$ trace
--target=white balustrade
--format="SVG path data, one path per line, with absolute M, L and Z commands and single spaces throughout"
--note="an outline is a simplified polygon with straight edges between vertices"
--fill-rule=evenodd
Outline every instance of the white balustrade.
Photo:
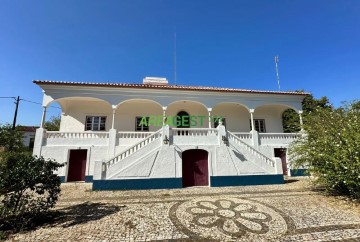
M 79 146 L 86 146 L 90 145 L 103 146 L 108 146 L 109 142 L 109 133 L 107 132 L 96 132 L 92 131 L 76 132 L 70 132 L 50 131 L 46 131 L 45 135 L 44 144 L 46 146 L 61 146 L 65 145 L 72 146 L 74 145 Z
M 232 132 L 232 134 L 239 138 L 245 140 L 243 139 L 247 139 L 251 140 L 252 138 L 252 134 L 248 132 Z
M 252 140 L 252 133 L 246 132 L 232 132 L 233 136 L 234 135 L 240 139 L 244 142 L 248 144 L 248 145 L 252 145 L 253 141 Z
M 236 143 L 243 146 L 249 153 L 256 157 L 265 162 L 273 167 L 275 167 L 275 163 L 274 160 L 266 156 L 257 150 L 253 147 L 242 140 L 231 132 L 227 131 L 228 135 L 228 138 L 235 142 Z
M 123 139 L 143 139 L 155 133 L 153 132 L 118 132 L 118 138 Z
M 301 137 L 303 135 L 300 133 L 259 133 L 260 144 L 263 145 L 269 145 L 274 144 L 285 145 L 289 144 L 295 140 Z
M 170 136 L 172 136 L 172 140 L 174 144 L 179 145 L 218 145 L 219 143 L 218 133 L 218 129 L 214 128 L 172 128 L 170 131 Z
M 172 128 L 172 135 L 175 136 L 217 136 L 218 134 L 218 129 L 214 128 Z
M 120 153 L 111 159 L 105 162 L 107 168 L 108 168 L 112 165 L 117 163 L 134 153 L 138 150 L 151 143 L 156 140 L 162 136 L 162 130 L 160 130 L 158 131 L 153 133 L 145 138 L 139 142 L 133 145 Z
M 46 138 L 49 139 L 96 139 L 100 138 L 105 139 L 109 138 L 109 133 L 107 132 L 67 132 L 51 131 L 47 131 L 46 134 Z

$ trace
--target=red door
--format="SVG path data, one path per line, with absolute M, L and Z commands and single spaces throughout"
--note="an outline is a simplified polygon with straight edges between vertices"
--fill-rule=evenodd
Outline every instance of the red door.
M 197 150 L 187 150 L 182 153 L 182 171 L 183 187 L 198 186 L 208 186 L 208 179 L 209 181 L 208 172 L 208 152 L 204 150 L 200 150 L 196 149 Z
M 282 162 L 283 175 L 287 175 L 288 174 L 287 171 L 286 153 L 286 149 L 284 148 L 276 148 L 274 149 L 275 157 L 276 157 L 280 158 Z
M 74 181 L 85 181 L 85 173 L 87 154 L 87 150 L 82 149 L 84 150 L 70 150 L 69 164 L 67 181 L 69 182 Z

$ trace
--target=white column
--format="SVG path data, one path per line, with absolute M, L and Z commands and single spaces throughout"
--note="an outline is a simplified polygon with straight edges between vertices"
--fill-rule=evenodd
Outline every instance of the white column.
M 253 115 L 254 111 L 254 109 L 250 109 L 249 111 L 250 111 L 251 120 L 251 124 L 252 128 L 251 131 L 254 131 L 255 130 L 254 121 Z
M 303 121 L 302 117 L 303 111 L 301 110 L 300 109 L 298 113 L 299 115 L 300 123 L 301 131 L 304 131 L 303 126 Z
M 211 128 L 211 116 L 212 108 L 208 108 L 208 118 L 209 124 L 209 128 Z
M 255 110 L 254 109 L 250 109 L 249 112 L 250 112 L 251 120 L 251 124 L 252 128 L 250 132 L 251 132 L 252 135 L 253 145 L 254 148 L 257 149 L 259 148 L 259 138 L 258 133 L 255 129 L 254 120 L 253 115 Z
M 47 107 L 45 106 L 43 106 L 42 120 L 41 121 L 40 128 L 43 128 L 45 123 L 46 117 L 46 113 Z
M 116 105 L 112 105 L 113 114 L 112 115 L 112 125 L 111 129 L 114 129 L 115 119 L 116 109 Z
M 167 106 L 163 106 L 163 126 L 165 126 L 166 116 L 166 114 Z
M 109 131 L 109 136 L 108 153 L 108 157 L 109 159 L 114 157 L 115 153 L 117 137 L 117 131 L 115 128 L 115 116 L 117 107 L 116 105 L 112 105 L 112 112 L 113 110 L 112 117 L 112 125 L 110 130 Z

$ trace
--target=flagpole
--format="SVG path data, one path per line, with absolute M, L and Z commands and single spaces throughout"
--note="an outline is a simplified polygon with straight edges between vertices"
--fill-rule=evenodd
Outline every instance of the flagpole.
M 280 82 L 278 69 L 279 57 L 280 56 L 276 55 L 275 58 L 276 72 L 278 85 L 278 89 L 280 92 Z

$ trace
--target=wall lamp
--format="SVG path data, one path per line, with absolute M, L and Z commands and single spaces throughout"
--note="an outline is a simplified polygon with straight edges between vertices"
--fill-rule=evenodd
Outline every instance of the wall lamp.
M 163 141 L 164 144 L 168 144 L 169 142 L 169 140 L 166 134 Z
M 224 144 L 228 145 L 229 141 L 228 143 L 228 138 L 226 136 L 222 136 L 222 140 L 224 143 Z

